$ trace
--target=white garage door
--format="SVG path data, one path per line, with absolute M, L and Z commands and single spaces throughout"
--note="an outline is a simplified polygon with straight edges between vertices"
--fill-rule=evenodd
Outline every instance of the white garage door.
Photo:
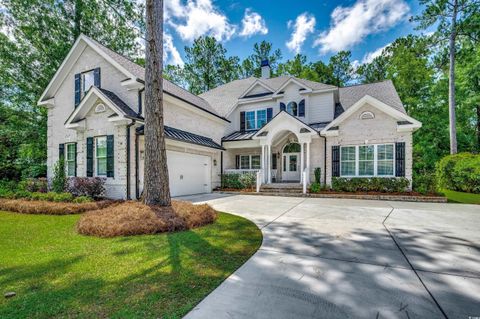
M 167 151 L 167 158 L 169 173 L 171 196 L 178 196 L 196 194 L 211 192 L 211 170 L 210 157 L 206 156 L 172 151 Z

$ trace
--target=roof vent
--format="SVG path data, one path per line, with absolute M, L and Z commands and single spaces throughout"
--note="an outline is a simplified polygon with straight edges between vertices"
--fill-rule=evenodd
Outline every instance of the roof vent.
M 266 59 L 261 61 L 261 78 L 266 79 L 270 78 L 271 74 L 271 70 L 268 59 Z

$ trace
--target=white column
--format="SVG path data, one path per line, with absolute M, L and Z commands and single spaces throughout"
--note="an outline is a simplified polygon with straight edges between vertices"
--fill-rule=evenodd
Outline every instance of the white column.
M 301 172 L 300 176 L 301 178 L 301 182 L 303 182 L 303 178 L 304 164 L 304 144 L 302 141 L 301 146 L 301 155 L 300 153 L 301 157 L 300 159 L 301 167 Z
M 311 182 L 310 181 L 310 169 L 311 171 L 310 164 L 310 142 L 307 142 L 306 160 L 306 166 L 308 171 L 307 172 L 307 183 Z
M 268 181 L 266 182 L 271 183 L 271 150 L 271 146 L 269 143 L 267 146 L 267 159 Z

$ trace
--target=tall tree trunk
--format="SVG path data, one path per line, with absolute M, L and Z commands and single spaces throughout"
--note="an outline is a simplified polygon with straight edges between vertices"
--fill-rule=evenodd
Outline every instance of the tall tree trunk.
M 171 206 L 165 139 L 163 109 L 163 85 L 162 81 L 163 45 L 163 0 L 146 0 L 146 22 L 147 26 L 146 35 L 146 57 L 145 90 L 145 127 L 144 125 L 145 138 L 144 195 L 143 200 L 145 204 L 150 205 Z
M 455 101 L 455 51 L 456 29 L 456 22 L 457 16 L 458 4 L 457 0 L 454 0 L 453 3 L 452 26 L 449 43 L 449 58 L 450 62 L 449 69 L 449 119 L 450 127 L 449 131 L 450 135 L 450 154 L 457 154 L 456 122 L 456 118 L 455 111 L 456 106 Z
M 75 0 L 74 24 L 73 33 L 74 37 L 73 41 L 75 41 L 79 37 L 82 32 L 82 28 L 81 24 L 83 7 L 83 0 Z

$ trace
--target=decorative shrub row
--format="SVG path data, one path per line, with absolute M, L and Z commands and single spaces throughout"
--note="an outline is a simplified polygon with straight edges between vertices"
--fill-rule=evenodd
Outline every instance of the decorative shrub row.
M 247 173 L 245 174 L 224 174 L 222 177 L 222 186 L 223 188 L 240 189 L 251 188 L 255 187 L 256 181 L 256 174 L 254 173 Z
M 348 178 L 334 177 L 332 180 L 332 188 L 334 191 L 351 192 L 404 192 L 408 188 L 409 184 L 409 180 L 403 177 L 399 178 L 375 178 L 377 177 L 369 178 Z
M 436 174 L 438 185 L 441 188 L 457 191 L 473 193 L 480 193 L 480 154 L 464 153 L 460 153 L 453 155 L 449 155 L 441 159 L 436 168 Z

